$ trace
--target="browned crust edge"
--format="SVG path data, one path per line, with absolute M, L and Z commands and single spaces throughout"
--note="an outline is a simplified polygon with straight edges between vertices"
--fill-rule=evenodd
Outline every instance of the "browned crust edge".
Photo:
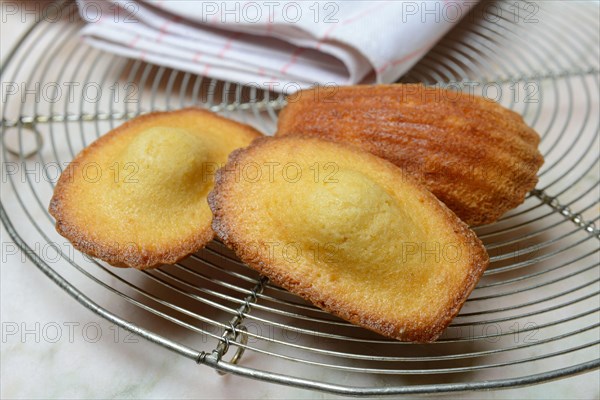
M 249 136 L 256 138 L 263 136 L 260 132 L 248 125 L 231 120 L 204 109 L 193 107 L 181 109 L 182 110 L 154 112 L 139 116 L 126 122 L 102 136 L 83 149 L 69 164 L 59 178 L 49 205 L 48 211 L 55 219 L 56 223 L 55 227 L 58 233 L 70 241 L 76 249 L 93 257 L 103 260 L 116 267 L 130 267 L 142 270 L 157 267 L 164 264 L 173 264 L 202 248 L 215 237 L 210 222 L 205 226 L 199 228 L 198 232 L 179 241 L 178 244 L 162 251 L 149 251 L 129 244 L 124 247 L 115 242 L 111 243 L 105 243 L 95 240 L 86 228 L 69 221 L 66 210 L 68 199 L 65 191 L 69 184 L 69 177 L 73 176 L 75 167 L 107 142 L 122 134 L 126 133 L 131 127 L 167 114 L 176 114 L 192 112 L 238 125 Z
M 451 225 L 456 233 L 465 237 L 467 247 L 473 250 L 471 257 L 472 270 L 463 283 L 463 290 L 454 296 L 454 300 L 445 313 L 440 316 L 432 326 L 424 327 L 417 324 L 402 324 L 386 321 L 384 317 L 368 315 L 358 307 L 340 302 L 324 295 L 306 283 L 294 280 L 286 273 L 286 265 L 256 259 L 256 254 L 250 252 L 238 238 L 237 233 L 226 209 L 227 202 L 230 201 L 228 187 L 230 183 L 225 169 L 233 170 L 232 166 L 251 156 L 254 151 L 274 140 L 295 140 L 320 142 L 324 139 L 291 137 L 270 138 L 266 137 L 257 139 L 248 147 L 230 153 L 227 166 L 217 171 L 214 187 L 208 197 L 208 202 L 213 214 L 212 229 L 220 239 L 233 250 L 242 261 L 278 285 L 291 292 L 300 296 L 326 311 L 350 322 L 389 337 L 404 341 L 426 343 L 435 341 L 458 313 L 489 264 L 489 257 L 482 243 L 473 231 L 439 200 L 433 194 L 425 198 L 434 206 L 441 206 L 447 224 Z M 400 169 L 386 160 L 372 156 L 377 162 L 395 169 Z M 355 152 L 361 152 L 353 146 L 327 141 Z M 420 185 L 413 179 L 412 184 Z

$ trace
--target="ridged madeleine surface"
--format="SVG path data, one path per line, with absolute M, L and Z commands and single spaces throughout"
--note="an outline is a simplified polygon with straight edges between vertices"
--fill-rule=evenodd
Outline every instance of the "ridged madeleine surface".
M 209 196 L 209 203 L 214 215 L 213 230 L 242 260 L 278 285 L 351 322 L 398 340 L 426 342 L 435 340 L 458 312 L 488 264 L 487 253 L 476 235 L 430 192 L 391 163 L 356 148 L 318 139 L 291 137 L 258 139 L 250 146 L 232 153 L 226 166 L 218 171 L 214 189 Z
M 475 95 L 419 85 L 397 85 L 318 88 L 299 92 L 289 98 L 289 103 L 280 114 L 277 136 L 292 135 L 313 136 L 354 145 L 390 161 L 421 182 L 470 226 L 494 222 L 504 213 L 522 203 L 526 195 L 537 184 L 537 173 L 544 160 L 538 150 L 540 139 L 537 133 L 525 124 L 521 116 L 489 100 Z
M 56 229 L 79 250 L 116 266 L 144 269 L 173 263 L 204 246 L 214 235 L 211 227 L 212 215 L 207 203 L 207 196 L 213 185 L 215 171 L 225 163 L 230 152 L 247 145 L 260 134 L 251 127 L 220 117 L 208 111 L 192 108 L 171 112 L 158 112 L 137 117 L 106 134 L 81 151 L 60 176 L 48 210 L 56 220 Z

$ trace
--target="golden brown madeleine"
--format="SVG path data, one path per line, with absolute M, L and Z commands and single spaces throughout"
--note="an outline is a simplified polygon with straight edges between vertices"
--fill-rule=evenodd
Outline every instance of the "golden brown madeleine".
M 79 250 L 116 266 L 144 269 L 173 263 L 204 246 L 214 235 L 211 226 L 212 217 L 206 198 L 214 183 L 214 172 L 226 162 L 229 152 L 247 145 L 261 134 L 250 127 L 224 118 L 200 109 L 191 108 L 170 112 L 157 112 L 137 117 L 106 134 L 81 151 L 60 176 L 48 210 L 56 220 L 56 229 Z
M 524 123 L 522 117 L 490 100 L 475 95 L 419 85 L 391 85 L 342 87 L 338 88 L 318 88 L 299 92 L 289 98 L 289 103 L 280 114 L 277 136 L 290 135 L 314 136 L 351 144 L 390 161 L 415 177 L 470 226 L 494 222 L 504 213 L 522 203 L 526 195 L 537 184 L 537 173 L 544 160 L 537 148 L 540 140 L 538 134 Z
M 242 260 L 278 285 L 351 322 L 390 337 L 406 341 L 428 342 L 436 339 L 457 313 L 488 265 L 488 256 L 482 244 L 475 234 L 432 194 L 414 180 L 404 176 L 401 170 L 387 161 L 352 147 L 319 139 L 291 137 L 257 139 L 251 146 L 232 153 L 226 166 L 218 171 L 214 189 L 209 196 L 209 203 L 214 215 L 213 230 Z

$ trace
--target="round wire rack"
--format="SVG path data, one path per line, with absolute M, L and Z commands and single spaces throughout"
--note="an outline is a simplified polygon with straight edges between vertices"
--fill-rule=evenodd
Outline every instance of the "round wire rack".
M 4 92 L 1 121 L 3 185 L 0 216 L 10 236 L 41 271 L 86 307 L 115 324 L 194 361 L 220 371 L 283 384 L 343 394 L 374 395 L 460 391 L 510 387 L 532 384 L 588 371 L 600 367 L 599 166 L 599 44 L 600 20 L 597 2 L 498 2 L 480 3 L 403 78 L 402 82 L 421 82 L 485 95 L 520 113 L 542 135 L 541 150 L 545 158 L 537 188 L 528 195 L 524 204 L 493 224 L 475 228 L 491 256 L 491 265 L 463 308 L 439 341 L 431 344 L 405 343 L 389 340 L 338 319 L 275 286 L 239 262 L 231 251 L 218 241 L 180 263 L 150 271 L 113 268 L 76 251 L 56 231 L 47 207 L 60 172 L 83 147 L 125 120 L 145 112 L 197 105 L 250 124 L 267 133 L 275 131 L 277 112 L 285 103 L 283 95 L 106 54 L 81 42 L 77 32 L 83 25 L 72 2 L 50 3 L 6 59 L 1 73 Z

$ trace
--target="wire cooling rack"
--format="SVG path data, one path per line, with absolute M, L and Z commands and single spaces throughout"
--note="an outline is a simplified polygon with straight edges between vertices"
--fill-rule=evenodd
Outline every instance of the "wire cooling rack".
M 590 2 L 509 2 L 481 3 L 402 80 L 444 86 L 485 95 L 520 113 L 542 136 L 541 150 L 546 159 L 537 188 L 528 196 L 524 204 L 493 224 L 476 228 L 491 257 L 491 265 L 458 316 L 436 344 L 411 344 L 389 340 L 340 320 L 274 286 L 239 262 L 223 244 L 214 240 L 207 248 L 178 264 L 144 272 L 109 267 L 74 250 L 54 229 L 54 221 L 46 211 L 58 174 L 84 146 L 128 118 L 149 111 L 200 105 L 272 133 L 284 99 L 280 95 L 106 54 L 81 42 L 77 34 L 82 25 L 73 3 L 53 3 L 7 57 L 3 67 L 2 147 L 3 189 L 0 217 L 11 237 L 41 271 L 84 306 L 117 325 L 185 357 L 225 373 L 341 394 L 368 395 L 441 392 L 501 388 L 532 384 L 592 370 L 600 366 L 599 329 L 599 188 L 599 4 Z

